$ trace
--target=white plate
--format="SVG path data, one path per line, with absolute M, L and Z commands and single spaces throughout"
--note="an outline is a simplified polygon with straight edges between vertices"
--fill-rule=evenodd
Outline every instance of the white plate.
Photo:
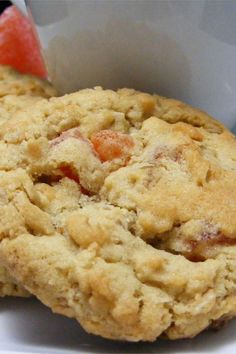
M 84 354 L 143 353 L 159 353 L 163 354 L 168 353 L 209 354 L 209 353 L 232 354 L 236 352 L 236 346 L 235 329 L 236 321 L 232 321 L 222 329 L 216 332 L 210 331 L 206 332 L 191 340 L 166 341 L 160 340 L 153 343 L 124 343 L 105 340 L 98 337 L 86 334 L 74 320 L 68 319 L 58 315 L 52 314 L 50 310 L 42 305 L 36 299 L 10 299 L 1 299 L 0 312 L 0 354 L 10 354 L 29 353 L 72 354 L 70 353 Z

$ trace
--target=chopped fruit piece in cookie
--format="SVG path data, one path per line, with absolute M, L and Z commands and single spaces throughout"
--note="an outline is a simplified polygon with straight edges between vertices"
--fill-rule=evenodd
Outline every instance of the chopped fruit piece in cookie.
M 46 166 L 50 167 L 52 174 L 57 175 L 57 174 L 65 176 L 81 184 L 82 188 L 92 193 L 97 191 L 100 185 L 102 184 L 105 177 L 105 171 L 90 141 L 81 134 L 78 128 L 74 128 L 64 132 L 59 136 L 51 141 L 50 144 L 51 149 L 47 161 Z
M 15 279 L 55 312 L 76 318 L 86 331 L 108 338 L 133 341 L 153 341 L 162 334 L 171 339 L 192 337 L 221 320 L 236 316 L 236 141 L 234 136 L 224 127 L 206 114 L 175 100 L 125 89 L 114 91 L 96 88 L 84 90 L 57 98 L 40 101 L 15 114 L 2 124 L 0 131 L 0 260 Z
M 60 165 L 60 170 L 63 176 L 67 177 L 68 178 L 73 180 L 79 184 L 80 183 L 79 179 L 79 175 L 78 177 L 75 172 L 73 172 L 72 168 L 69 166 L 65 166 L 67 165 L 63 166 L 63 164 L 61 167 Z
M 129 135 L 109 130 L 102 130 L 92 135 L 91 140 L 92 143 L 102 162 L 103 161 L 109 161 L 117 158 L 128 159 L 130 155 L 130 151 L 134 145 L 133 139 Z

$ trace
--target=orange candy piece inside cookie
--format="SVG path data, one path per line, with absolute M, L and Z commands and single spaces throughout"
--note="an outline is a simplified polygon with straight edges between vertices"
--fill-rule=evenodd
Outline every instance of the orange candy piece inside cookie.
M 57 148 L 57 146 L 65 141 L 70 138 L 82 140 L 84 143 L 89 144 L 92 153 L 96 156 L 103 162 L 112 160 L 118 158 L 123 159 L 126 163 L 130 156 L 131 151 L 134 145 L 133 139 L 129 135 L 109 130 L 103 130 L 96 133 L 92 135 L 91 140 L 88 139 L 83 136 L 78 128 L 73 128 L 64 132 L 59 136 L 51 141 L 51 148 Z M 80 184 L 80 180 L 79 177 L 72 167 L 68 165 L 64 165 L 59 168 L 60 173 L 64 176 L 75 181 Z M 89 192 L 84 190 L 85 194 L 89 194 Z
M 91 141 L 99 157 L 103 162 L 112 160 L 118 158 L 123 158 L 128 159 L 130 155 L 130 151 L 134 145 L 133 139 L 129 135 L 109 130 L 103 130 L 96 133 L 91 137 Z

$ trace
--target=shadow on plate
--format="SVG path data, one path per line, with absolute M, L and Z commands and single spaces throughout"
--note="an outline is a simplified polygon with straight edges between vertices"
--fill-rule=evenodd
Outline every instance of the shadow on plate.
M 81 353 L 166 353 L 206 353 L 227 351 L 226 346 L 234 344 L 235 324 L 234 320 L 227 326 L 218 332 L 209 331 L 191 340 L 184 340 L 172 341 L 160 340 L 153 343 L 132 343 L 114 342 L 90 335 L 85 333 L 75 320 L 68 319 L 62 316 L 54 314 L 47 308 L 34 299 L 9 299 L 1 300 L 0 323 L 4 322 L 4 330 L 17 347 L 17 351 L 22 349 L 26 352 L 37 351 L 41 353 Z M 15 348 L 8 347 L 10 351 Z

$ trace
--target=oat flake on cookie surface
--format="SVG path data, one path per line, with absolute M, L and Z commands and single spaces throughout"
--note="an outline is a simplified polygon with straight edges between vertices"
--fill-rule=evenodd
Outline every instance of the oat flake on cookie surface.
M 0 221 L 0 259 L 14 278 L 55 312 L 76 318 L 87 331 L 107 338 L 134 341 L 152 341 L 161 335 L 174 339 L 194 336 L 219 321 L 236 315 L 236 142 L 234 137 L 227 129 L 204 113 L 178 101 L 125 89 L 116 91 L 104 90 L 98 88 L 84 90 L 58 98 L 36 102 L 34 106 L 17 112 L 1 126 L 0 133 Z

